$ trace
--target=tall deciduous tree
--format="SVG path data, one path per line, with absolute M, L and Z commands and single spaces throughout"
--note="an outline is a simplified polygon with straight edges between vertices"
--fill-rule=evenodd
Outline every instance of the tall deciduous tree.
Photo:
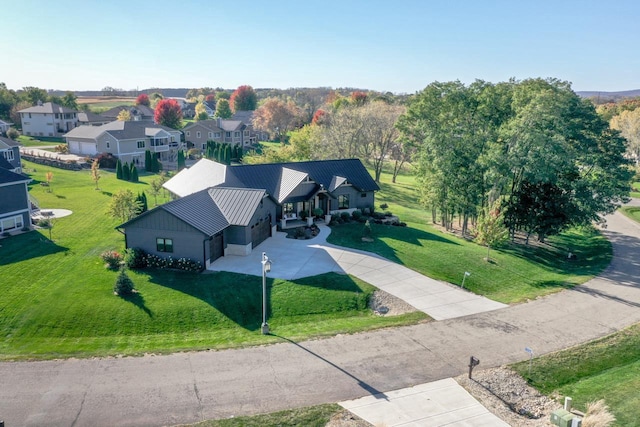
M 504 223 L 504 218 L 500 211 L 500 203 L 495 203 L 490 209 L 486 209 L 484 213 L 480 216 L 476 230 L 476 240 L 479 244 L 487 246 L 487 256 L 486 260 L 490 262 L 490 250 L 493 246 L 494 248 L 504 243 L 508 240 L 509 234 L 508 230 Z
M 67 91 L 63 97 L 61 99 L 60 104 L 65 107 L 75 110 L 78 110 L 77 97 L 72 91 Z
M 20 93 L 20 97 L 24 100 L 30 103 L 31 106 L 36 105 L 39 101 L 45 103 L 48 98 L 48 94 L 46 90 L 36 87 L 23 87 Z
M 255 110 L 257 106 L 257 94 L 251 86 L 247 85 L 243 85 L 238 87 L 233 93 L 230 98 L 229 103 L 232 111 L 237 112 L 238 111 Z
M 111 216 L 124 222 L 125 222 L 134 217 L 140 208 L 140 204 L 136 199 L 136 197 L 132 191 L 128 189 L 124 190 L 120 190 L 111 197 L 108 208 L 108 212 Z
M 292 100 L 284 101 L 278 98 L 268 98 L 262 104 L 254 113 L 253 118 L 253 124 L 255 128 L 269 132 L 272 138 L 280 139 L 282 135 L 286 135 L 289 130 L 293 129 L 295 125 L 299 123 L 301 115 L 301 111 L 298 107 Z
M 149 107 L 151 103 L 150 99 L 148 95 L 143 93 L 137 96 L 135 104 L 138 105 L 143 105 Z
M 227 119 L 231 117 L 232 116 L 232 112 L 229 103 L 230 102 L 225 99 L 219 99 L 217 102 L 214 117 L 218 118 Z
M 196 118 L 197 121 L 207 120 L 209 117 L 207 113 L 206 109 L 203 103 L 202 102 L 198 102 L 195 108 Z
M 156 105 L 154 117 L 156 123 L 175 129 L 181 128 L 183 115 L 180 107 L 176 100 L 172 99 L 163 99 Z
M 640 159 L 640 109 L 633 110 L 626 110 L 615 116 L 611 119 L 610 124 L 611 128 L 618 130 L 627 141 L 628 152 L 638 166 Z

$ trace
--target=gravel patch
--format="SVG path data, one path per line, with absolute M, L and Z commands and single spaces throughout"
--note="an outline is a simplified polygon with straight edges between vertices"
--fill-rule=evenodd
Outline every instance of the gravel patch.
M 381 290 L 376 290 L 373 294 L 369 301 L 369 308 L 379 315 L 388 315 L 390 316 L 403 314 L 417 311 L 417 309 L 401 299 Z
M 562 407 L 559 403 L 541 394 L 535 389 L 529 386 L 521 376 L 508 368 L 501 367 L 473 372 L 473 380 L 469 379 L 467 373 L 454 379 L 491 412 L 512 426 L 521 427 L 532 427 L 553 426 L 550 421 L 551 412 Z
M 334 415 L 324 427 L 373 427 L 373 425 L 353 414 L 349 411 L 345 409 L 335 414 Z

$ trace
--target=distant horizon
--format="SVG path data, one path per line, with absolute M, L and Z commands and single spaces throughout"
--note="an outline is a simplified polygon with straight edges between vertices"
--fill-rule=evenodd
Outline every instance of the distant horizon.
M 49 90 L 84 91 L 91 87 L 142 88 L 163 88 L 236 87 L 246 84 L 259 88 L 331 87 L 336 88 L 360 88 L 397 94 L 416 94 L 434 81 L 460 81 L 468 85 L 477 79 L 495 83 L 516 79 L 551 77 L 570 82 L 575 92 L 621 92 L 640 85 L 640 58 L 634 55 L 640 35 L 636 20 L 640 13 L 640 2 L 627 0 L 605 3 L 594 0 L 539 0 L 534 3 L 502 0 L 442 2 L 400 0 L 392 4 L 381 0 L 325 0 L 321 5 L 293 0 L 216 2 L 188 0 L 178 5 L 167 0 L 88 2 L 81 0 L 22 0 L 3 10 L 3 30 L 12 37 L 0 40 L 0 46 L 7 63 L 0 78 L 11 90 L 33 85 Z

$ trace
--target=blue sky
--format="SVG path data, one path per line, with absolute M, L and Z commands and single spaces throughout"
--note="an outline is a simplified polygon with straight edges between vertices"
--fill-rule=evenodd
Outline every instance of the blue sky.
M 4 3 L 2 14 L 1 63 L 0 79 L 13 89 L 29 86 L 66 90 L 98 90 L 106 86 L 128 89 L 155 87 L 215 87 L 234 88 L 245 83 L 257 88 L 318 87 L 353 87 L 398 93 L 415 93 L 434 81 L 460 80 L 466 83 L 481 79 L 494 82 L 532 77 L 553 77 L 572 82 L 574 90 L 614 91 L 640 89 L 640 1 L 601 1 L 583 0 L 495 1 L 325 0 L 271 1 L 60 0 L 54 1 L 16 0 Z

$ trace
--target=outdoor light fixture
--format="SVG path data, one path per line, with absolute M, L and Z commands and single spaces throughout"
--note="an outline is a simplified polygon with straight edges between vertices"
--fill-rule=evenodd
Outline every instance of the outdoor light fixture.
M 262 334 L 265 335 L 269 334 L 269 326 L 267 322 L 267 303 L 266 280 L 266 273 L 270 272 L 272 263 L 267 256 L 265 251 L 264 253 L 263 251 L 261 265 L 262 263 L 262 274 L 263 296 L 263 312 L 261 328 Z
M 464 288 L 464 284 L 467 277 L 470 276 L 471 273 L 465 271 L 464 273 L 463 280 L 461 286 L 461 288 Z

